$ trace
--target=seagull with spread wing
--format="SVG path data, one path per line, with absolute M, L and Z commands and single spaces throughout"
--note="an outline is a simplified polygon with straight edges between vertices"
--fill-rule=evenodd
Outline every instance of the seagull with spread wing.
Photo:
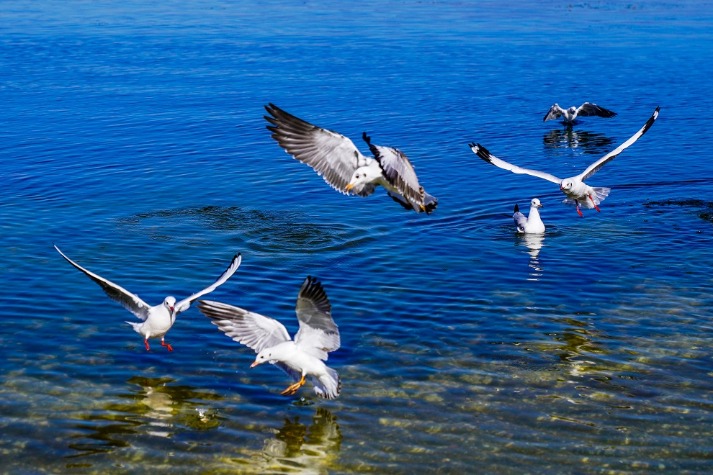
M 577 117 L 582 116 L 596 116 L 604 118 L 610 118 L 616 116 L 617 113 L 592 103 L 584 102 L 581 106 L 577 107 L 573 106 L 566 109 L 561 108 L 557 103 L 553 104 L 543 119 L 543 123 L 545 121 L 556 119 L 562 117 L 562 123 L 566 125 L 570 125 L 574 124 Z
M 82 272 L 101 287 L 108 296 L 119 303 L 142 321 L 141 323 L 125 322 L 132 326 L 135 331 L 143 336 L 146 350 L 150 350 L 149 338 L 161 338 L 161 345 L 173 352 L 172 346 L 163 339 L 165 335 L 173 325 L 178 314 L 187 310 L 195 300 L 211 292 L 224 283 L 233 275 L 240 265 L 241 261 L 241 254 L 235 254 L 229 266 L 213 284 L 187 298 L 177 302 L 174 296 L 167 296 L 161 304 L 154 306 L 150 306 L 137 295 L 130 292 L 118 285 L 84 268 L 69 258 L 55 245 L 57 252 L 73 266 Z
M 548 173 L 524 168 L 511 164 L 492 155 L 486 148 L 479 144 L 471 143 L 469 145 L 472 151 L 480 158 L 486 162 L 517 174 L 526 174 L 544 179 L 559 185 L 560 189 L 567 197 L 563 202 L 567 204 L 575 204 L 578 215 L 583 216 L 580 208 L 600 210 L 598 206 L 610 193 L 610 189 L 602 187 L 592 187 L 583 182 L 594 174 L 602 167 L 634 143 L 649 130 L 658 117 L 660 108 L 658 106 L 652 115 L 640 130 L 622 144 L 593 163 L 577 176 L 562 179 Z
M 272 136 L 284 150 L 298 160 L 310 166 L 335 190 L 348 195 L 369 196 L 374 192 L 376 186 L 380 185 L 384 187 L 390 197 L 407 209 L 422 212 L 431 213 L 436 207 L 438 202 L 436 198 L 426 192 L 419 182 L 413 166 L 407 157 L 397 148 L 374 145 L 366 132 L 361 135 L 375 158 L 364 156 L 350 139 L 340 134 L 314 125 L 294 116 L 271 103 L 264 108 L 271 115 L 264 118 L 271 124 L 266 127 L 272 132 Z
M 199 301 L 199 308 L 219 329 L 234 340 L 254 350 L 258 354 L 250 368 L 266 362 L 276 365 L 288 374 L 296 382 L 282 391 L 282 395 L 293 395 L 306 381 L 307 376 L 312 381 L 315 393 L 322 398 L 333 399 L 339 395 L 341 388 L 338 373 L 324 363 L 328 358 L 328 353 L 337 350 L 340 346 L 340 335 L 338 329 L 331 316 L 331 305 L 321 284 L 314 278 L 308 276 L 302 284 L 297 298 L 296 313 L 299 323 L 299 329 L 292 341 L 284 325 L 276 320 L 235 306 L 213 301 Z

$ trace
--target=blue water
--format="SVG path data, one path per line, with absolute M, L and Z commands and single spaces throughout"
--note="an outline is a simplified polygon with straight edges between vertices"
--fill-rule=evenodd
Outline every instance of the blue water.
M 0 265 L 3 281 L 0 335 L 0 458 L 4 472 L 17 473 L 293 473 L 465 473 L 698 473 L 711 471 L 713 427 L 713 277 L 713 166 L 710 133 L 713 128 L 713 2 L 517 2 L 352 2 L 151 2 L 128 0 L 121 2 L 0 2 L 0 161 Z M 168 293 L 182 298 L 213 281 L 238 251 L 244 262 L 233 278 L 209 297 L 278 318 L 293 333 L 295 297 L 306 274 L 319 276 L 331 300 L 343 345 L 328 361 L 341 375 L 344 390 L 336 401 L 317 400 L 308 386 L 295 399 L 279 396 L 290 381 L 274 367 L 248 368 L 255 354 L 220 334 L 195 307 L 181 315 L 167 337 L 176 351 L 168 353 L 154 341 L 151 352 L 125 322 L 133 317 L 54 252 L 53 242 L 81 264 L 158 304 Z M 268 102 L 350 137 L 366 152 L 359 138 L 364 130 L 379 144 L 400 147 L 414 163 L 423 186 L 441 202 L 433 215 L 408 213 L 381 192 L 364 199 L 337 194 L 307 167 L 286 155 L 269 136 L 262 107 Z M 644 137 L 587 181 L 613 190 L 600 209 L 579 218 L 552 183 L 487 166 L 466 145 L 478 141 L 502 159 L 563 176 L 573 175 L 632 135 L 660 105 L 661 117 Z M 614 119 L 585 118 L 570 131 L 541 119 L 551 104 L 577 105 L 587 100 L 619 112 Z M 543 201 L 544 239 L 518 237 L 510 219 L 515 202 L 525 209 L 532 196 Z

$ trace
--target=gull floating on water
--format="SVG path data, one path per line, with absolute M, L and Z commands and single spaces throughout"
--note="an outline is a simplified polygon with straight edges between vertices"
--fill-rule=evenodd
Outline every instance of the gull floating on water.
M 582 181 L 593 175 L 605 164 L 613 159 L 619 154 L 634 143 L 648 131 L 658 117 L 660 108 L 658 106 L 644 126 L 625 142 L 593 163 L 577 176 L 562 179 L 548 173 L 524 168 L 511 164 L 494 156 L 480 144 L 470 143 L 471 150 L 480 158 L 486 162 L 517 174 L 526 174 L 544 179 L 559 185 L 560 189 L 567 197 L 563 202 L 567 204 L 575 204 L 578 215 L 583 216 L 580 208 L 600 210 L 598 206 L 610 193 L 610 188 L 598 187 L 591 187 Z
M 538 198 L 533 198 L 531 201 L 529 216 L 527 217 L 519 211 L 519 206 L 515 203 L 514 210 L 513 219 L 517 228 L 518 233 L 545 233 L 545 226 L 539 214 L 539 210 L 542 206 Z
M 567 125 L 571 125 L 575 123 L 576 118 L 580 116 L 596 116 L 606 118 L 616 117 L 617 113 L 592 103 L 586 102 L 578 107 L 573 106 L 566 109 L 561 108 L 557 103 L 553 104 L 543 119 L 543 122 L 563 117 L 562 122 Z
M 167 296 L 161 304 L 154 306 L 150 306 L 137 295 L 130 292 L 116 284 L 84 268 L 69 258 L 55 245 L 55 249 L 72 265 L 86 275 L 101 287 L 108 296 L 119 303 L 142 321 L 141 323 L 125 322 L 132 326 L 135 331 L 143 336 L 146 350 L 150 350 L 148 339 L 161 337 L 161 346 L 167 347 L 168 351 L 173 351 L 172 346 L 164 340 L 164 336 L 173 325 L 178 314 L 188 309 L 193 301 L 211 292 L 228 280 L 240 266 L 241 260 L 241 254 L 236 254 L 228 267 L 213 284 L 183 300 L 177 302 L 173 296 Z
M 251 368 L 266 362 L 276 365 L 284 371 L 296 382 L 285 389 L 281 394 L 292 395 L 304 384 L 308 375 L 314 386 L 315 393 L 322 398 L 333 399 L 339 395 L 341 387 L 338 373 L 324 364 L 328 357 L 328 353 L 337 350 L 340 346 L 340 335 L 338 329 L 331 316 L 331 305 L 321 284 L 314 278 L 308 276 L 301 286 L 296 303 L 296 313 L 299 323 L 299 329 L 293 341 L 284 326 L 276 320 L 241 308 L 214 301 L 199 301 L 199 308 L 219 329 L 234 340 L 249 347 L 257 353 L 255 361 L 251 364 Z
M 284 150 L 298 160 L 310 166 L 335 190 L 348 195 L 353 194 L 364 197 L 372 194 L 376 186 L 381 185 L 386 189 L 389 196 L 405 208 L 430 213 L 436 208 L 438 202 L 436 198 L 426 192 L 419 183 L 414 168 L 407 157 L 397 149 L 372 144 L 370 137 L 364 132 L 362 136 L 374 157 L 373 159 L 363 155 L 350 139 L 340 134 L 314 125 L 292 115 L 271 103 L 264 107 L 270 115 L 264 118 L 271 124 L 266 127 L 272 132 L 272 136 Z

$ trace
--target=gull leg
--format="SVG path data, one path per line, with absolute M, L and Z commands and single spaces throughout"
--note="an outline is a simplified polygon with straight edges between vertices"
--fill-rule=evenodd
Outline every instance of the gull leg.
M 171 351 L 172 353 L 173 349 L 172 347 L 169 343 L 165 342 L 163 336 L 161 339 L 161 346 L 166 347 L 170 353 Z
M 148 339 L 147 337 L 144 341 L 145 347 L 147 351 L 150 351 L 150 347 L 149 344 Z
M 303 374 L 300 380 L 286 388 L 285 390 L 280 393 L 283 395 L 292 395 L 296 393 L 299 388 L 305 384 L 305 375 Z
M 592 202 L 593 205 L 597 212 L 600 212 L 600 209 L 594 200 L 593 196 L 590 193 L 589 197 Z
M 576 205 L 576 210 L 579 216 L 582 217 L 583 217 L 583 213 L 581 211 L 579 203 L 576 199 L 575 201 Z

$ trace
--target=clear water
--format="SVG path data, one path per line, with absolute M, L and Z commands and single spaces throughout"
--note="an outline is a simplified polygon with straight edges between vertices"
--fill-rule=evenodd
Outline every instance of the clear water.
M 3 471 L 13 473 L 237 473 L 437 473 L 599 473 L 708 472 L 713 465 L 712 248 L 713 11 L 711 2 L 520 2 L 506 8 L 501 2 L 191 2 L 120 2 L 0 2 L 0 158 L 3 170 L 0 206 L 0 263 L 3 285 L 0 313 L 0 451 Z M 176 351 L 145 350 L 140 337 L 124 322 L 132 317 L 53 251 L 53 242 L 80 263 L 156 303 L 166 295 L 185 296 L 212 281 L 237 251 L 244 263 L 232 279 L 210 297 L 275 317 L 295 331 L 294 302 L 300 283 L 308 273 L 320 277 L 329 295 L 344 344 L 328 361 L 342 376 L 343 394 L 335 401 L 316 400 L 309 388 L 293 399 L 278 395 L 289 382 L 276 367 L 247 368 L 255 355 L 218 332 L 195 308 L 181 315 L 168 336 Z M 431 216 L 406 212 L 381 193 L 364 200 L 336 194 L 307 167 L 288 157 L 268 136 L 261 106 L 269 102 L 356 140 L 367 130 L 378 144 L 398 146 L 411 158 L 426 189 L 441 201 Z M 646 136 L 589 180 L 592 185 L 613 187 L 599 214 L 590 210 L 580 219 L 551 183 L 498 170 L 475 158 L 466 143 L 477 140 L 501 158 L 564 176 L 573 175 L 635 132 L 659 104 L 662 116 Z M 541 118 L 554 101 L 566 106 L 593 101 L 620 113 L 615 119 L 585 119 L 570 132 Z M 540 197 L 548 230 L 543 239 L 524 239 L 514 234 L 510 218 L 515 202 L 524 208 L 532 197 Z

